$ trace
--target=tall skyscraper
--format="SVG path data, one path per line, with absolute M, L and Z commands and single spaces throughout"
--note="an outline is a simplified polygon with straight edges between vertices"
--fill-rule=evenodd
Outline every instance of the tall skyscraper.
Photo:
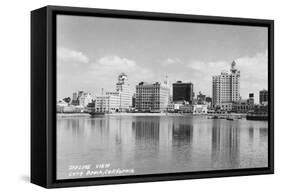
M 136 87 L 136 109 L 140 111 L 148 111 L 155 112 L 167 110 L 169 101 L 169 91 L 170 91 L 166 84 L 160 84 L 159 82 L 153 83 L 148 83 L 140 82 Z
M 118 77 L 118 79 L 116 85 L 116 91 L 119 92 L 120 95 L 119 104 L 120 102 L 119 107 L 121 112 L 128 110 L 132 105 L 132 95 L 133 95 L 131 91 L 130 90 L 130 86 L 129 84 L 127 75 L 125 73 L 121 73 Z
M 178 81 L 175 83 L 173 83 L 173 101 L 187 101 L 191 104 L 192 104 L 193 98 L 193 84 L 191 83 L 183 83 L 182 81 Z
M 240 72 L 236 67 L 236 63 L 234 60 L 231 65 L 230 73 L 224 72 L 223 71 L 220 75 L 214 76 L 213 75 L 212 81 L 213 106 L 222 106 L 222 104 L 235 102 L 240 100 Z
M 259 93 L 259 98 L 260 104 L 268 103 L 268 91 L 266 90 L 261 90 Z
M 116 85 L 116 91 L 110 92 L 105 92 L 105 95 L 99 96 L 96 97 L 96 111 L 99 112 L 103 111 L 106 112 L 123 112 L 129 110 L 129 109 L 132 105 L 132 96 L 133 94 L 130 89 L 127 75 L 125 73 L 121 73 L 118 77 Z

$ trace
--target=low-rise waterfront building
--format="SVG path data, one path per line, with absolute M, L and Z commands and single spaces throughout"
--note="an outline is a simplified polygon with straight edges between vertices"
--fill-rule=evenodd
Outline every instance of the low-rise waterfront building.
M 190 104 L 186 103 L 188 104 L 183 104 L 179 106 L 179 112 L 184 113 L 192 113 L 193 111 L 193 106 L 194 105 Z
M 188 113 L 192 113 L 193 109 L 192 105 L 190 104 L 186 101 L 177 101 L 169 103 L 168 107 L 168 111 L 171 112 L 175 112 Z
M 216 106 L 215 109 L 216 110 L 224 111 L 228 112 L 232 111 L 233 107 L 233 102 L 222 102 L 221 101 L 220 106 Z
M 200 92 L 199 93 L 197 96 L 197 104 L 206 104 L 206 95 L 205 95 Z
M 92 93 L 88 93 L 83 91 L 77 91 L 79 92 L 75 92 L 74 91 L 72 100 L 71 104 L 75 106 L 79 106 L 78 105 L 83 107 L 87 107 L 88 104 L 92 102 L 93 102 L 93 98 L 91 94 Z
M 232 103 L 232 112 L 241 113 L 246 113 L 250 111 L 253 111 L 255 108 L 254 99 L 254 95 L 253 93 L 249 93 L 249 98 L 246 100 L 240 100 Z
M 119 112 L 120 104 L 120 93 L 118 92 L 107 92 L 105 96 L 98 96 L 96 97 L 95 106 L 95 111 L 98 112 L 108 112 L 106 113 L 115 112 Z
M 172 101 L 171 103 L 168 103 L 168 112 L 175 112 L 175 105 Z
M 85 111 L 85 109 L 83 106 L 77 105 L 79 106 L 69 105 L 67 104 L 63 105 L 60 103 L 58 103 L 57 106 L 57 112 L 60 113 L 80 113 Z
M 87 107 L 88 104 L 93 102 L 93 98 L 91 94 L 92 93 L 83 93 L 79 98 L 79 105 L 85 107 Z
M 57 112 L 61 113 L 64 112 L 65 107 L 69 106 L 68 105 L 68 103 L 64 102 L 66 101 L 60 100 L 57 102 L 56 109 L 57 107 Z
M 246 101 L 248 100 L 239 100 L 241 101 L 234 102 L 232 106 L 233 107 L 232 110 L 233 112 L 240 113 L 245 113 L 249 112 L 249 111 L 254 109 L 254 104 L 251 104 Z
M 85 111 L 85 108 L 84 107 L 80 105 L 76 106 L 71 105 L 69 106 L 64 107 L 64 111 L 62 112 L 67 113 L 80 113 Z
M 196 104 L 194 105 L 193 106 L 193 114 L 207 114 L 208 112 L 208 105 L 204 104 Z

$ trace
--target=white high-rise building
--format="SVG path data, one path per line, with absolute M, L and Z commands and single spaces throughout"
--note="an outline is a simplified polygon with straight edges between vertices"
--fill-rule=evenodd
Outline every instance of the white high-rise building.
M 225 105 L 226 110 L 228 105 L 232 106 L 231 105 L 231 103 L 240 100 L 240 72 L 241 71 L 237 70 L 235 61 L 233 61 L 231 65 L 230 73 L 226 72 L 222 72 L 220 75 L 214 76 L 213 75 L 212 83 L 213 105 L 216 106 L 222 107 L 223 109 Z
M 116 92 L 119 92 L 120 96 L 119 103 L 119 111 L 123 112 L 124 111 L 128 110 L 132 105 L 132 92 L 130 90 L 130 86 L 129 84 L 127 75 L 125 73 L 121 73 L 118 77 L 118 79 L 116 85 Z
M 132 93 L 130 89 L 130 85 L 129 84 L 127 75 L 125 73 L 121 73 L 118 77 L 118 79 L 116 85 L 116 91 L 112 92 L 106 92 L 104 96 L 102 93 L 102 96 L 97 96 L 96 101 L 96 105 L 95 105 L 97 113 L 98 112 L 123 112 L 129 110 L 129 109 L 132 105 Z

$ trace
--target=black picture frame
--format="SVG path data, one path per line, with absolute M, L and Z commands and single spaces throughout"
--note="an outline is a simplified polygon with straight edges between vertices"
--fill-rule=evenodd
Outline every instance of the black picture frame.
M 164 13 L 159 13 L 132 11 L 72 7 L 51 6 L 47 6 L 31 12 L 31 182 L 38 185 L 48 188 L 66 187 L 96 185 L 114 184 L 144 182 L 190 179 L 237 176 L 247 175 L 274 174 L 274 20 L 269 20 L 205 16 Z M 162 174 L 126 176 L 115 177 L 93 178 L 62 180 L 56 180 L 56 80 L 56 14 L 84 16 L 96 16 L 109 17 L 168 21 L 189 22 L 216 24 L 224 24 L 254 26 L 262 26 L 268 28 L 268 74 L 269 104 L 268 153 L 268 168 L 262 168 L 240 169 L 194 172 L 189 172 Z

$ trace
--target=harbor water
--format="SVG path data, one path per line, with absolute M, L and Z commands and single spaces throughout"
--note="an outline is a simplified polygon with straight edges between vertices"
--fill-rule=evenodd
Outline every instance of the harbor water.
M 64 179 L 132 175 L 200 171 L 267 167 L 268 163 L 268 121 L 251 121 L 244 119 L 231 120 L 221 119 L 210 119 L 205 116 L 195 116 L 191 115 L 179 116 L 169 116 L 161 115 L 157 116 L 119 115 L 103 115 L 105 116 L 95 117 L 85 116 L 81 117 L 75 116 L 57 117 L 57 179 Z

